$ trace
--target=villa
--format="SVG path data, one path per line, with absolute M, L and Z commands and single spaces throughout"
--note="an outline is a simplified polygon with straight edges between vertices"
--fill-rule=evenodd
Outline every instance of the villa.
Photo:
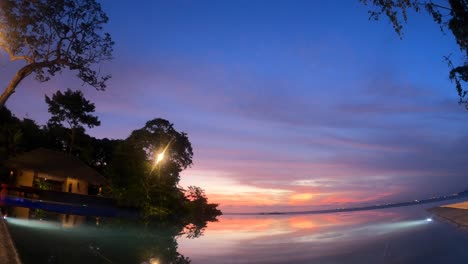
M 101 193 L 101 187 L 105 182 L 105 178 L 99 173 L 82 162 L 74 156 L 64 153 L 42 148 L 21 154 L 9 160 L 5 163 L 12 169 L 13 183 L 18 187 L 30 187 L 40 189 L 86 195 L 91 194 L 89 190 L 94 190 L 93 194 Z

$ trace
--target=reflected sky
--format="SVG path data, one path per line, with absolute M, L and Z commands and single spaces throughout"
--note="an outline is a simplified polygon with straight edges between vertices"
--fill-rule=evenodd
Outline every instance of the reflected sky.
M 417 207 L 384 210 L 315 215 L 246 216 L 236 215 L 221 217 L 220 222 L 210 223 L 204 236 L 195 240 L 179 238 L 179 250 L 182 254 L 190 256 L 194 263 L 419 263 L 423 260 L 427 263 L 465 263 L 468 259 L 468 252 L 462 249 L 468 244 L 468 235 L 460 232 L 451 226 L 437 221 L 430 222 L 426 220 L 430 216 L 424 209 Z M 449 262 L 439 262 L 443 259 Z
M 164 225 L 147 226 L 132 220 L 118 219 L 105 219 L 90 217 L 55 214 L 24 208 L 10 208 L 6 221 L 24 263 L 106 263 L 151 263 L 157 261 L 161 263 L 191 263 L 195 264 L 244 263 L 318 263 L 322 264 L 349 263 L 422 263 L 426 264 L 445 263 L 468 263 L 468 232 L 463 232 L 454 227 L 435 218 L 433 222 L 426 219 L 433 217 L 426 209 L 435 204 L 379 210 L 339 213 L 300 215 L 223 215 L 218 222 L 210 222 L 199 237 L 191 237 L 183 232 L 183 227 Z

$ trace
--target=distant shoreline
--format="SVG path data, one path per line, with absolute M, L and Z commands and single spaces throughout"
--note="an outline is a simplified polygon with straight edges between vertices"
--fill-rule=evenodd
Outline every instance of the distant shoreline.
M 468 190 L 460 193 L 438 197 L 428 199 L 409 201 L 411 202 L 388 203 L 369 206 L 356 207 L 344 208 L 328 209 L 322 210 L 298 211 L 291 211 L 281 212 L 277 211 L 269 212 L 238 213 L 224 213 L 224 215 L 287 215 L 310 214 L 325 214 L 330 213 L 349 212 L 362 211 L 384 209 L 389 208 L 402 207 L 433 203 L 443 201 L 451 200 L 468 197 Z

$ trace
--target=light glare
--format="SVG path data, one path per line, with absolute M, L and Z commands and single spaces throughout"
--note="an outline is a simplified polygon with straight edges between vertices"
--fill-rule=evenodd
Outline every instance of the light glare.
M 157 164 L 163 160 L 164 158 L 164 152 L 162 152 L 157 155 L 156 164 Z
M 160 264 L 159 260 L 154 258 L 151 258 L 149 261 L 150 264 Z

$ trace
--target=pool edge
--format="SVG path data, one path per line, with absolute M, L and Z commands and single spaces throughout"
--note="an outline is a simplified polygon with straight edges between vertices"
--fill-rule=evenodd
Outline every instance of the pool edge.
M 0 254 L 3 258 L 0 258 L 0 263 L 11 264 L 21 264 L 21 263 L 17 250 L 8 230 L 8 228 L 1 212 L 0 213 L 0 243 L 1 241 L 0 247 L 4 253 Z

